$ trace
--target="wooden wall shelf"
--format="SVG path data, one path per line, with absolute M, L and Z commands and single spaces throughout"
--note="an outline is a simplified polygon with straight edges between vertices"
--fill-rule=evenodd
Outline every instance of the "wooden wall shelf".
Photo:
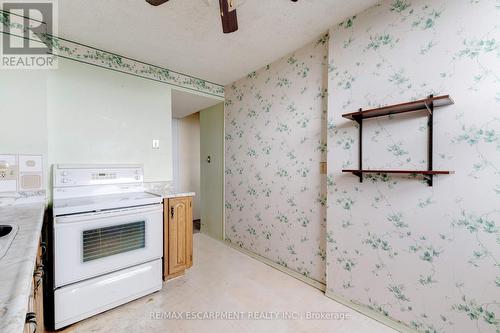
M 342 170 L 342 172 L 349 172 L 359 177 L 361 182 L 363 182 L 363 174 L 368 173 L 403 174 L 417 174 L 426 176 L 428 185 L 433 187 L 433 175 L 444 175 L 453 174 L 453 171 L 441 171 L 433 170 L 433 116 L 434 108 L 446 106 L 454 104 L 454 102 L 449 95 L 437 96 L 430 95 L 429 98 L 367 110 L 359 109 L 358 112 L 343 114 L 342 117 L 355 121 L 359 124 L 359 169 L 353 170 Z M 363 169 L 362 160 L 363 162 L 363 147 L 362 142 L 363 124 L 363 120 L 372 118 L 419 111 L 427 110 L 428 122 L 428 170 L 375 170 Z
M 409 174 L 430 175 L 445 175 L 454 174 L 454 171 L 436 170 L 429 171 L 423 170 L 368 170 L 356 170 L 344 169 L 346 170 L 342 170 L 342 172 L 357 174 L 370 173 L 374 173 L 397 174 Z
M 434 175 L 447 175 L 454 174 L 454 171 L 436 170 L 429 171 L 423 170 L 368 170 L 364 170 L 346 169 L 341 172 L 347 173 L 351 173 L 356 176 L 360 177 L 361 181 L 364 174 L 398 174 L 419 175 L 423 175 L 428 177 L 432 177 Z M 428 183 L 430 178 L 427 178 Z
M 386 116 L 390 115 L 426 110 L 430 111 L 431 104 L 435 108 L 454 104 L 454 102 L 449 95 L 442 95 L 444 96 L 430 97 L 428 98 L 410 102 L 387 106 L 368 110 L 355 112 L 341 115 L 343 117 L 352 120 L 356 121 L 359 119 L 366 119 L 370 118 Z

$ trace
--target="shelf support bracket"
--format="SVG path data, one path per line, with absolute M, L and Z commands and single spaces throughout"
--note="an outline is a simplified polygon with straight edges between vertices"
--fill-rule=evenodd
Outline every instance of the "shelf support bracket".
M 362 142 L 363 138 L 362 134 L 363 130 L 363 118 L 361 117 L 354 117 L 354 120 L 358 123 L 359 127 L 359 170 L 363 170 L 363 151 L 362 146 L 363 148 Z M 360 173 L 356 174 L 359 178 L 361 184 L 363 181 L 363 173 Z M 362 108 L 360 108 L 358 112 L 362 112 Z
M 429 106 L 426 101 L 425 105 L 429 112 L 428 119 L 428 171 L 432 171 L 433 169 L 433 117 L 434 103 L 432 100 L 433 96 L 432 94 L 429 96 L 430 102 Z M 433 176 L 431 173 L 427 178 L 427 182 L 429 186 L 433 187 Z
M 431 110 L 431 108 L 427 102 L 428 101 L 424 102 L 424 104 L 429 114 L 432 115 L 433 113 L 433 107 Z M 433 104 L 433 102 L 430 103 Z

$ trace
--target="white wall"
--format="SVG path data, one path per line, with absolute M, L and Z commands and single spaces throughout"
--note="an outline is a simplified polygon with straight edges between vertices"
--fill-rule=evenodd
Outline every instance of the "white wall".
M 178 155 L 173 158 L 178 167 L 178 173 L 175 185 L 178 190 L 183 191 L 191 191 L 197 193 L 193 200 L 193 220 L 200 219 L 200 123 L 199 112 L 186 117 L 175 120 L 177 128 L 177 140 L 174 138 L 174 142 L 177 141 L 177 148 L 174 148 Z
M 172 181 L 171 108 L 171 90 L 168 85 L 67 60 L 59 59 L 59 69 L 50 71 L 40 71 L 2 70 L 0 78 L 0 153 L 14 153 L 43 154 L 45 162 L 45 178 L 48 189 L 50 182 L 50 168 L 52 163 L 139 163 L 145 166 L 146 181 Z M 160 140 L 160 150 L 152 150 L 152 138 Z
M 47 170 L 47 131 L 46 108 L 46 85 L 47 71 L 39 71 L 2 70 L 0 73 L 0 154 L 10 153 L 39 154 L 43 155 L 45 164 L 45 170 Z M 45 177 L 45 182 L 48 183 L 48 177 Z
M 48 139 L 48 149 L 49 163 L 136 163 L 145 164 L 145 181 L 172 181 L 171 112 L 171 89 L 164 84 L 135 77 L 71 61 L 60 59 L 59 69 L 51 72 L 47 83 Z M 152 139 L 160 139 L 160 150 L 152 150 Z
M 173 179 L 171 184 L 173 184 L 174 188 L 178 188 L 179 186 L 180 165 L 179 156 L 179 119 L 173 118 L 172 121 L 172 159 L 173 169 L 172 171 L 173 175 Z

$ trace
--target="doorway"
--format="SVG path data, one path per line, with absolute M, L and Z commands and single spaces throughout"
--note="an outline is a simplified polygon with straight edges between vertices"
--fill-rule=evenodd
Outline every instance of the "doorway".
M 193 200 L 193 231 L 204 233 L 216 239 L 222 240 L 224 236 L 224 131 L 224 105 L 221 99 L 209 97 L 178 90 L 172 90 L 172 103 L 173 187 L 177 192 L 195 192 L 196 194 Z
M 224 240 L 224 104 L 220 103 L 200 112 L 200 133 L 201 143 L 200 147 L 201 157 L 201 192 L 202 196 L 201 205 L 201 231 L 216 239 L 220 240 Z

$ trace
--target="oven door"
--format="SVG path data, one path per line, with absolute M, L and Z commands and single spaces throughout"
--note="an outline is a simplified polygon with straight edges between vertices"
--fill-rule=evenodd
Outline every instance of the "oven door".
M 161 258 L 163 251 L 163 206 L 159 204 L 149 206 L 56 217 L 54 225 L 55 261 L 55 288 L 59 287 L 153 260 Z

